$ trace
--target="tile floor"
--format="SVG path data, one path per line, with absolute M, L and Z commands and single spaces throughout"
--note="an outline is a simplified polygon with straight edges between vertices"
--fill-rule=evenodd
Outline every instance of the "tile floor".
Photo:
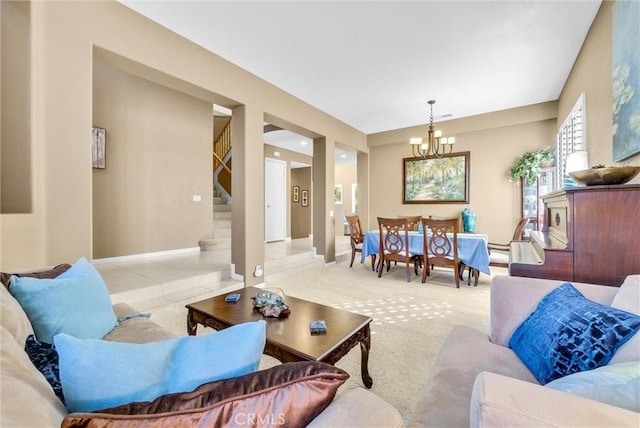
M 127 303 L 143 312 L 152 312 L 152 319 L 175 334 L 185 334 L 186 304 L 207 298 L 242 287 L 244 283 L 231 279 L 230 264 L 230 248 L 204 252 L 197 250 L 172 254 L 142 256 L 95 260 L 94 265 L 103 277 L 111 295 L 113 303 Z M 265 283 L 281 278 L 296 269 L 324 263 L 321 257 L 314 257 L 312 251 L 312 240 L 307 238 L 265 244 Z M 349 236 L 338 236 L 336 240 L 336 257 L 350 257 Z

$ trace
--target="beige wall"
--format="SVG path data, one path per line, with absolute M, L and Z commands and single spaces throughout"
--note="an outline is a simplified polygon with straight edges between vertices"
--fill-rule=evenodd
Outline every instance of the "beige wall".
M 342 185 L 343 204 L 335 204 L 335 213 L 336 225 L 335 229 L 336 235 L 344 235 L 344 229 L 343 225 L 344 221 L 344 215 L 352 213 L 352 198 L 353 194 L 352 189 L 352 184 L 357 183 L 357 164 L 350 165 L 340 165 L 335 167 L 335 185 Z
M 296 170 L 291 168 L 291 163 L 296 162 L 311 165 L 313 161 L 312 157 L 267 144 L 264 144 L 264 154 L 265 158 L 272 158 L 287 162 L 287 200 L 290 201 L 287 205 L 287 225 L 286 236 L 293 239 L 303 237 L 308 237 L 311 232 L 311 219 L 310 212 L 308 216 L 298 217 L 304 213 L 296 209 L 296 204 L 291 203 L 292 197 L 292 187 L 296 185 L 296 181 L 300 175 L 293 172 Z M 307 185 L 306 189 L 310 189 L 311 168 L 303 168 L 307 170 L 308 180 L 303 180 L 303 184 Z M 298 201 L 297 206 L 301 204 Z
M 478 230 L 488 234 L 493 241 L 506 242 L 510 237 L 519 217 L 520 188 L 507 180 L 508 169 L 521 153 L 540 147 L 555 146 L 557 130 L 575 104 L 581 93 L 586 95 L 586 138 L 590 164 L 614 165 L 612 158 L 612 62 L 611 56 L 612 36 L 612 9 L 614 2 L 604 1 L 601 6 L 557 103 L 549 103 L 439 123 L 438 127 L 447 135 L 455 135 L 457 139 L 456 151 L 470 150 L 471 154 L 471 193 L 470 204 L 402 205 L 402 158 L 412 156 L 407 143 L 411 136 L 421 136 L 426 133 L 426 126 L 421 130 L 415 127 L 369 135 L 371 165 L 370 226 L 375 225 L 377 215 L 416 214 L 455 215 L 468 205 L 476 212 Z M 640 154 L 624 161 L 628 165 L 640 165 Z M 631 183 L 640 183 L 640 177 L 636 177 Z
M 590 165 L 603 164 L 610 166 L 614 165 L 612 153 L 612 39 L 612 9 L 615 2 L 604 0 L 588 34 L 582 49 L 566 82 L 559 100 L 558 119 L 558 127 L 562 124 L 582 93 L 585 93 L 587 123 L 586 136 L 586 142 Z M 624 161 L 624 164 L 640 166 L 640 154 Z M 634 179 L 631 183 L 640 183 L 640 176 Z
M 93 169 L 93 258 L 101 258 L 193 247 L 198 247 L 198 240 L 212 237 L 213 214 L 212 203 L 212 105 L 202 100 L 134 76 L 101 63 L 97 53 L 93 70 L 93 125 L 106 129 L 106 169 Z M 193 195 L 200 195 L 201 202 L 193 201 Z
M 299 186 L 300 190 L 300 200 L 295 202 L 289 197 L 290 202 L 291 220 L 291 233 L 290 235 L 292 239 L 305 238 L 309 236 L 312 232 L 312 186 L 312 167 L 306 167 L 304 168 L 296 168 L 291 170 L 291 186 Z M 309 193 L 308 205 L 305 207 L 302 206 L 302 191 L 307 190 Z
M 261 170 L 263 162 L 262 125 L 265 120 L 324 143 L 314 158 L 314 243 L 329 262 L 334 259 L 334 226 L 329 214 L 333 209 L 333 150 L 337 142 L 359 151 L 359 158 L 370 157 L 369 169 L 358 166 L 359 177 L 368 172 L 369 193 L 361 198 L 371 211 L 361 213 L 375 226 L 375 215 L 425 212 L 440 215 L 460 212 L 465 204 L 405 206 L 401 202 L 401 158 L 410 156 L 409 137 L 424 134 L 425 126 L 410 128 L 367 136 L 213 54 L 144 18 L 122 5 L 113 1 L 31 2 L 31 111 L 30 115 L 32 212 L 28 214 L 2 214 L 1 267 L 6 270 L 45 266 L 93 255 L 93 194 L 88 135 L 92 125 L 93 53 L 97 46 L 128 60 L 127 72 L 207 101 L 231 108 L 244 117 L 238 133 L 241 157 L 234 157 L 234 201 L 232 259 L 238 273 L 251 272 L 254 266 L 264 262 L 262 239 L 264 219 L 259 207 L 263 199 Z M 611 2 L 604 2 L 557 104 L 551 103 L 445 122 L 439 125 L 445 133 L 458 137 L 456 151 L 471 151 L 471 207 L 478 215 L 478 228 L 496 240 L 504 240 L 510 236 L 518 216 L 519 189 L 505 178 L 509 165 L 525 151 L 555 143 L 555 130 L 582 91 L 587 94 L 588 148 L 592 162 L 611 163 Z M 256 277 L 248 283 L 261 281 Z
M 32 212 L 31 151 L 31 132 L 30 128 L 31 92 L 29 75 L 31 51 L 30 46 L 30 5 L 26 2 L 2 2 L 0 6 L 1 14 L 1 36 L 2 73 L 0 73 L 1 83 L 2 125 L 0 129 L 1 154 L 0 203 L 2 213 L 21 214 Z
M 141 16 L 115 1 L 88 1 L 84 2 L 31 2 L 31 70 L 32 94 L 31 121 L 33 209 L 29 215 L 2 216 L 2 268 L 8 270 L 45 266 L 74 260 L 81 256 L 91 257 L 93 248 L 93 193 L 88 134 L 93 123 L 92 100 L 94 51 L 98 48 L 115 54 L 113 59 L 129 73 L 213 103 L 230 108 L 242 118 L 234 138 L 234 184 L 232 261 L 238 274 L 244 275 L 250 285 L 262 281 L 249 275 L 255 266 L 264 264 L 263 237 L 264 217 L 261 209 L 263 198 L 263 178 L 261 174 L 263 161 L 262 127 L 264 120 L 313 138 L 328 138 L 332 148 L 336 141 L 358 150 L 367 151 L 365 135 L 300 100 Z M 330 209 L 329 196 L 323 193 L 322 216 L 327 217 Z M 320 235 L 333 234 L 326 222 L 317 225 Z M 329 243 L 324 243 L 322 253 L 328 253 Z M 326 154 L 332 164 L 333 152 Z
M 399 215 L 411 215 L 458 216 L 464 208 L 469 207 L 477 214 L 477 229 L 497 242 L 508 242 L 520 217 L 520 188 L 517 182 L 509 182 L 508 171 L 511 166 L 524 152 L 555 144 L 556 122 L 556 103 L 546 103 L 439 123 L 436 128 L 442 129 L 444 134 L 456 137 L 455 152 L 470 152 L 469 204 L 402 204 L 403 158 L 413 157 L 408 141 L 411 136 L 425 136 L 426 126 L 409 128 L 370 135 L 370 218 L 368 228 L 377 228 L 377 217 L 395 217 Z

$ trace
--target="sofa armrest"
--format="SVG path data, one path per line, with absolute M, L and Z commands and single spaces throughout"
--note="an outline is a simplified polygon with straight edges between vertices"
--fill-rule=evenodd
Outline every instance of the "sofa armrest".
M 522 427 L 526 426 L 583 427 L 637 427 L 640 419 L 640 414 L 632 411 L 532 383 L 484 371 L 475 380 L 470 407 L 470 427 Z
M 105 340 L 118 342 L 139 343 L 144 343 L 153 342 L 176 337 L 151 319 L 144 317 L 134 317 L 121 322 L 113 329 L 102 338 Z M 119 320 L 126 315 L 139 313 L 139 311 L 127 304 L 123 303 L 118 303 L 113 306 L 114 312 Z
M 497 276 L 492 279 L 490 302 L 490 329 L 489 336 L 492 343 L 508 347 L 508 341 L 515 330 L 535 309 L 542 298 L 552 290 L 567 281 L 562 281 L 510 276 Z M 585 297 L 600 303 L 610 305 L 619 288 L 608 286 L 571 282 Z
M 311 428 L 358 427 L 386 427 L 384 428 L 404 427 L 404 422 L 398 410 L 382 399 L 373 393 L 363 388 L 355 388 L 347 391 L 338 397 L 320 414 L 306 427 Z

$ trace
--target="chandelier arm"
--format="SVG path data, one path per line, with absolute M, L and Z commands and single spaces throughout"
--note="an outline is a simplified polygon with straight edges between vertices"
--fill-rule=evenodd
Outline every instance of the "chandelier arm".
M 427 143 L 418 145 L 412 142 L 412 150 L 414 157 L 438 157 L 452 153 L 455 139 L 452 137 L 442 137 L 441 131 L 435 131 L 433 112 L 433 105 L 437 101 L 433 100 L 429 100 L 428 103 L 430 107 L 429 123 L 428 130 Z

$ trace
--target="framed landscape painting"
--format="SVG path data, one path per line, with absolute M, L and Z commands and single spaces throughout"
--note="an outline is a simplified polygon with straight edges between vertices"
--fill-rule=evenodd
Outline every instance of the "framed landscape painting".
M 470 152 L 461 152 L 440 156 L 403 158 L 403 204 L 465 203 L 469 203 L 469 182 Z

